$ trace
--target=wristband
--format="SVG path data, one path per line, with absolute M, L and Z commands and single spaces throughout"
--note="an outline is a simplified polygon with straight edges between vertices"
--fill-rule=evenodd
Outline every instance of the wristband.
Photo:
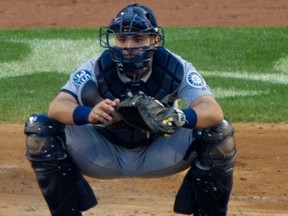
M 184 109 L 182 110 L 186 117 L 186 119 L 185 123 L 182 127 L 186 128 L 190 128 L 192 129 L 196 126 L 197 122 L 197 114 L 194 109 L 190 108 L 186 109 Z
M 81 125 L 88 124 L 89 122 L 88 118 L 90 113 L 92 110 L 92 108 L 85 106 L 80 105 L 76 107 L 73 113 L 73 120 L 76 125 Z

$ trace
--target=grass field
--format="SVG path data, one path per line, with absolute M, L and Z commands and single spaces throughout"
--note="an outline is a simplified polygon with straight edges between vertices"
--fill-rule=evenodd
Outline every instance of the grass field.
M 288 122 L 288 116 L 288 28 L 174 28 L 166 28 L 165 46 L 172 51 L 190 61 L 203 76 L 212 89 L 226 116 L 234 122 Z M 0 121 L 15 122 L 22 122 L 32 113 L 46 112 L 50 101 L 54 98 L 71 73 L 85 60 L 100 55 L 103 50 L 99 47 L 98 34 L 98 29 L 35 29 L 31 30 L 11 29 L 9 30 L 0 30 L 0 88 L 1 92 L 0 103 Z

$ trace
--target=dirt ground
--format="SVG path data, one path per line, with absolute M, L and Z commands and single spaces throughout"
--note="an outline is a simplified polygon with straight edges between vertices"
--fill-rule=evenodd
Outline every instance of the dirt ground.
M 235 169 L 233 193 L 229 205 L 229 216 L 281 216 L 288 215 L 288 170 L 287 166 L 288 156 L 288 126 L 287 121 L 279 124 L 247 123 L 233 123 L 236 130 L 236 139 L 239 153 Z M 188 26 L 226 26 L 230 27 L 249 26 L 288 26 L 288 7 L 287 0 L 254 0 L 159 0 L 138 1 L 154 9 L 160 26 Z M 7 1 L 1 0 L 0 9 L 0 28 L 66 27 L 95 27 L 109 24 L 110 18 L 121 8 L 132 1 L 116 0 L 12 0 Z M 99 205 L 89 211 L 84 215 L 118 216 L 175 216 L 172 210 L 174 198 L 183 178 L 184 172 L 174 176 L 158 179 L 133 179 L 99 180 L 88 178 L 98 198 Z M 48 216 L 49 212 L 36 184 L 33 172 L 24 156 L 24 145 L 23 124 L 0 124 L 0 216 Z

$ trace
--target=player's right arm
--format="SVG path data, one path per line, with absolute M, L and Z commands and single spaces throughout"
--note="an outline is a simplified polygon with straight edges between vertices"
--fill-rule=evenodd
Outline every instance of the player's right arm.
M 53 118 L 65 124 L 75 124 L 75 110 L 78 109 L 78 114 L 82 110 L 86 112 L 89 111 L 85 118 L 87 118 L 87 123 L 94 123 L 92 124 L 101 123 L 105 123 L 113 119 L 110 114 L 114 111 L 114 107 L 119 103 L 119 99 L 112 100 L 106 99 L 102 101 L 97 104 L 92 108 L 80 106 L 80 108 L 78 103 L 74 97 L 68 93 L 64 92 L 60 92 L 56 98 L 52 101 L 49 107 L 48 113 L 49 117 Z
M 65 92 L 60 92 L 56 98 L 52 101 L 49 107 L 48 114 L 48 116 L 61 122 L 65 124 L 74 124 L 73 117 L 73 113 L 78 104 L 75 98 L 71 95 Z

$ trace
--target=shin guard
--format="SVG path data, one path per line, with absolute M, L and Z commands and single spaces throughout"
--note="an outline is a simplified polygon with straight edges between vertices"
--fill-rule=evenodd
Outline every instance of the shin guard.
M 174 212 L 185 214 L 194 214 L 194 216 L 226 216 L 228 203 L 229 201 L 233 183 L 233 170 L 237 154 L 236 146 L 233 134 L 234 134 L 234 130 L 230 124 L 226 119 L 223 123 L 215 127 L 200 130 L 196 130 L 194 135 L 195 139 L 196 151 L 198 155 L 191 168 L 186 175 L 176 197 L 174 208 Z
M 38 184 L 51 212 L 52 216 L 82 216 L 81 212 L 89 209 L 97 204 L 96 198 L 91 188 L 88 183 L 81 174 L 77 171 L 75 167 L 71 166 L 71 162 L 69 158 L 59 161 L 32 161 L 32 166 L 35 172 Z
M 182 214 L 194 214 L 194 216 L 226 216 L 227 212 L 227 207 L 231 192 L 233 183 L 233 172 L 231 169 L 230 171 L 220 175 L 214 175 L 206 171 L 201 170 L 196 167 L 192 167 L 188 172 L 185 177 L 181 186 L 177 194 L 174 206 L 174 212 Z
M 26 157 L 30 162 L 35 173 L 38 184 L 51 212 L 52 216 L 81 216 L 82 212 L 96 205 L 97 201 L 95 196 L 91 188 L 88 183 L 81 174 L 65 150 L 65 140 L 64 125 L 57 121 L 48 117 L 47 115 L 37 114 L 33 114 L 28 119 L 25 125 L 24 132 L 26 135 Z

